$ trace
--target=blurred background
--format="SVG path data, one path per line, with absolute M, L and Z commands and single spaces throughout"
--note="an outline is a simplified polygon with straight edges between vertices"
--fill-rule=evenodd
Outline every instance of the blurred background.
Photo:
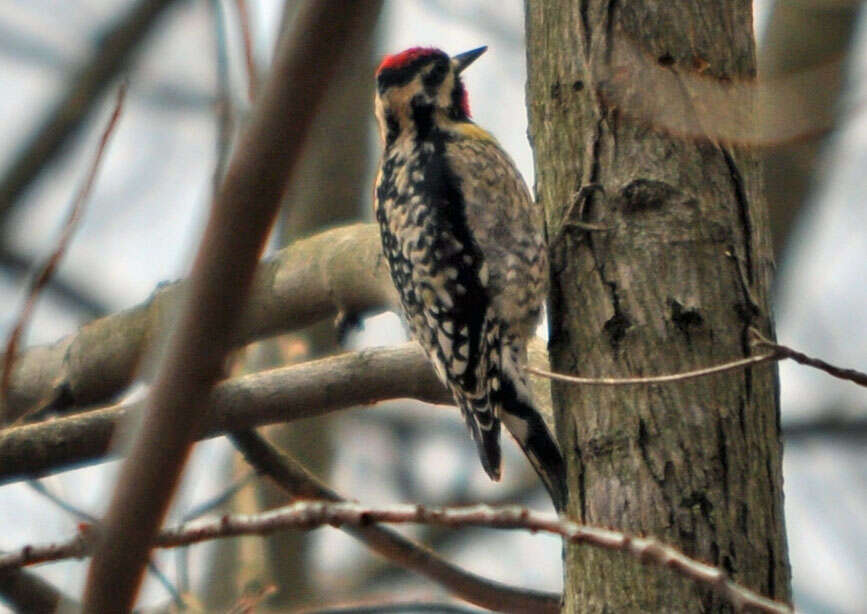
M 294 4 L 274 0 L 190 0 L 175 3 L 162 18 L 127 73 L 127 99 L 80 226 L 54 280 L 39 301 L 25 344 L 51 343 L 93 318 L 145 301 L 159 283 L 186 276 L 227 145 L 250 109 L 250 96 L 266 71 L 282 20 L 292 20 Z M 827 79 L 806 98 L 786 100 L 811 112 L 809 126 L 792 140 L 763 142 L 778 267 L 776 314 L 779 341 L 838 365 L 867 368 L 867 282 L 867 208 L 863 202 L 867 178 L 867 51 L 859 3 L 813 0 L 780 3 L 757 0 L 755 8 L 761 75 L 777 78 L 821 68 Z M 526 138 L 523 2 L 516 1 L 403 0 L 387 2 L 370 42 L 341 67 L 289 195 L 295 207 L 274 232 L 273 248 L 327 226 L 372 217 L 370 194 L 378 152 L 372 109 L 372 76 L 381 54 L 429 44 L 455 53 L 486 44 L 490 50 L 465 74 L 474 118 L 496 135 L 532 185 L 532 154 Z M 796 608 L 807 613 L 857 612 L 867 601 L 867 399 L 864 390 L 786 361 L 781 366 L 786 512 Z M 267 431 L 270 438 L 288 448 L 343 495 L 366 502 L 518 502 L 549 510 L 532 472 L 512 442 L 506 444 L 504 481 L 493 485 L 481 471 L 459 415 L 404 401 Z M 140 604 L 154 606 L 170 603 L 178 592 L 192 595 L 210 609 L 227 608 L 242 590 L 259 583 L 280 585 L 269 604 L 289 608 L 355 601 L 400 590 L 402 596 L 443 597 L 437 586 L 389 566 L 337 530 L 323 529 L 311 534 L 223 541 L 154 556 L 160 573 L 149 574 Z M 101 35 L 129 10 L 133 0 L 0 1 L 0 169 L 8 168 L 66 86 L 69 75 L 92 55 Z M 53 250 L 71 200 L 83 179 L 113 104 L 115 87 L 111 87 L 69 145 L 12 210 L 0 212 L 0 338 L 6 338 L 17 317 L 29 272 Z M 69 537 L 83 518 L 45 495 L 97 517 L 104 512 L 117 464 L 108 463 L 40 480 L 39 485 L 17 483 L 0 487 L 0 550 Z M 515 532 L 410 530 L 466 569 L 512 584 L 554 591 L 561 590 L 560 540 Z M 253 480 L 229 444 L 219 438 L 198 445 L 169 520 L 175 523 L 234 484 L 237 493 L 215 510 L 247 511 L 282 503 L 282 495 Z M 330 324 L 249 348 L 244 359 L 249 369 L 333 353 L 339 345 Z M 383 313 L 343 340 L 350 346 L 391 344 L 405 338 L 397 316 Z M 68 594 L 79 595 L 87 563 L 74 560 L 31 568 Z

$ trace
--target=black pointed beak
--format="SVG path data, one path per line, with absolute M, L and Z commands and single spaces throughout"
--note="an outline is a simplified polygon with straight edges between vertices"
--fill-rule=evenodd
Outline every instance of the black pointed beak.
M 455 66 L 455 72 L 459 74 L 479 57 L 487 50 L 487 46 L 483 46 L 478 48 L 455 55 L 451 59 Z

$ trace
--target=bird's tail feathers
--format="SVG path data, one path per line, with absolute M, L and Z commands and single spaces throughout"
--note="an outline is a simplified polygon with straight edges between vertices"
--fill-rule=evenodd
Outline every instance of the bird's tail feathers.
M 496 482 L 501 476 L 500 420 L 505 425 L 523 451 L 549 493 L 555 508 L 559 512 L 565 509 L 567 494 L 564 462 L 558 446 L 544 420 L 534 406 L 526 378 L 520 366 L 517 344 L 505 342 L 501 345 L 495 336 L 488 348 L 488 360 L 481 365 L 488 370 L 480 381 L 487 383 L 476 392 L 450 385 L 477 447 L 480 459 L 487 474 Z
M 567 497 L 565 464 L 558 445 L 541 415 L 534 406 L 526 378 L 518 361 L 518 351 L 513 347 L 507 346 L 502 349 L 499 377 L 488 380 L 497 383 L 497 389 L 490 391 L 491 402 L 497 406 L 499 417 L 521 448 L 548 491 L 555 508 L 559 512 L 565 509 Z
M 486 394 L 475 397 L 469 397 L 465 392 L 452 388 L 453 394 L 458 401 L 459 406 L 471 433 L 472 438 L 476 445 L 481 462 L 485 471 L 492 480 L 499 481 L 501 476 L 501 466 L 502 462 L 499 438 L 500 434 L 500 422 L 496 417 Z

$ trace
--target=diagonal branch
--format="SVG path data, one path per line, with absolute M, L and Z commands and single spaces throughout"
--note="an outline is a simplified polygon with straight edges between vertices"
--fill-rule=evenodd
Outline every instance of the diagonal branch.
M 124 464 L 107 511 L 99 544 L 90 566 L 83 600 L 84 610 L 95 612 L 131 610 L 139 587 L 151 543 L 166 512 L 191 447 L 205 415 L 208 397 L 221 371 L 254 274 L 288 179 L 302 150 L 308 126 L 325 91 L 334 65 L 351 47 L 352 36 L 362 22 L 377 18 L 380 2 L 341 4 L 309 1 L 304 6 L 291 36 L 283 36 L 271 73 L 218 192 L 193 267 L 189 295 L 156 376 L 141 429 Z
M 668 568 L 680 576 L 716 590 L 738 610 L 749 608 L 775 614 L 790 614 L 794 611 L 787 605 L 767 598 L 732 581 L 724 571 L 691 558 L 651 537 L 639 537 L 611 530 L 579 524 L 565 518 L 537 512 L 518 506 L 495 507 L 479 505 L 462 508 L 430 507 L 409 504 L 375 507 L 343 502 L 306 501 L 254 515 L 227 515 L 217 518 L 204 519 L 163 531 L 156 538 L 156 547 L 168 548 L 220 538 L 243 535 L 266 535 L 289 528 L 307 530 L 327 525 L 334 526 L 370 527 L 371 523 L 404 523 L 429 524 L 450 527 L 482 527 L 509 530 L 525 530 L 559 535 L 566 541 L 611 551 L 618 551 L 649 565 Z M 25 565 L 89 554 L 93 541 L 80 534 L 66 543 L 28 546 L 15 553 L 0 555 L 0 571 Z
M 85 321 L 103 316 L 111 312 L 103 297 L 97 292 L 83 286 L 70 279 L 66 279 L 61 275 L 56 275 L 49 281 L 48 288 L 65 308 L 80 314 L 83 321 Z M 28 278 L 35 266 L 35 258 L 29 254 L 14 249 L 8 245 L 0 245 L 0 267 L 15 280 Z
M 270 260 L 259 264 L 250 294 L 250 299 L 232 342 L 241 345 L 257 339 L 305 327 L 323 319 L 334 318 L 340 313 L 357 314 L 385 309 L 396 303 L 396 295 L 382 258 L 378 229 L 372 224 L 356 224 L 332 229 L 296 242 L 279 252 Z M 187 287 L 187 281 L 160 286 L 146 303 L 90 322 L 73 335 L 50 345 L 25 349 L 18 355 L 11 379 L 9 393 L 9 416 L 13 419 L 35 406 L 60 411 L 77 406 L 109 402 L 132 382 L 143 354 L 166 330 Z
M 6 409 L 8 405 L 10 380 L 20 341 L 26 330 L 37 300 L 43 289 L 47 286 L 60 264 L 79 223 L 103 158 L 104 151 L 122 113 L 127 84 L 123 83 L 118 90 L 113 111 L 105 127 L 84 181 L 74 199 L 57 244 L 49 257 L 30 281 L 26 297 L 7 342 L 0 378 L 0 426 L 6 422 Z
M 80 610 L 80 604 L 61 592 L 52 585 L 34 573 L 21 569 L 8 569 L 0 573 L 0 599 L 16 611 L 34 614 L 53 614 L 57 612 L 74 612 Z
M 454 566 L 423 545 L 404 537 L 390 528 L 375 525 L 365 526 L 344 526 L 343 530 L 367 545 L 371 549 L 399 565 L 441 584 L 457 596 L 471 603 L 499 612 L 559 612 L 560 596 L 527 589 L 519 589 L 487 579 Z M 280 452 L 253 430 L 230 433 L 231 440 L 242 452 L 249 463 L 262 473 L 270 477 L 295 498 L 312 498 L 335 502 L 344 501 L 341 497 L 314 477 L 292 458 Z

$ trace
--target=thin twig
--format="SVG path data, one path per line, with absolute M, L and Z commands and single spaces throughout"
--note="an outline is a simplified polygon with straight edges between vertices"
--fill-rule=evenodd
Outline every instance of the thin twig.
M 821 370 L 834 377 L 852 382 L 863 387 L 867 387 L 867 374 L 850 368 L 843 368 L 828 363 L 820 359 L 811 357 L 790 347 L 776 343 L 768 339 L 752 327 L 750 331 L 753 336 L 753 345 L 770 349 L 781 358 L 791 359 L 800 364 Z
M 224 176 L 230 152 L 233 128 L 233 107 L 230 89 L 229 61 L 227 48 L 228 44 L 225 23 L 225 14 L 222 8 L 222 0 L 211 0 L 212 13 L 214 24 L 216 81 L 217 85 L 217 95 L 215 103 L 216 135 L 216 158 L 213 179 L 213 189 L 215 195 Z
M 64 304 L 63 308 L 77 313 L 82 320 L 90 320 L 107 315 L 110 310 L 103 297 L 99 293 L 65 278 L 61 275 L 57 275 L 50 280 L 48 288 L 52 293 L 54 298 Z M 35 267 L 34 259 L 28 254 L 17 251 L 10 245 L 0 245 L 0 266 L 8 274 L 16 279 L 25 279 L 31 274 Z
M 750 331 L 753 336 L 752 345 L 772 350 L 770 352 L 704 368 L 672 374 L 627 378 L 617 378 L 605 377 L 599 378 L 583 377 L 559 373 L 533 367 L 525 367 L 526 372 L 553 380 L 580 385 L 609 386 L 648 385 L 681 381 L 749 367 L 766 362 L 790 359 L 800 364 L 821 370 L 836 378 L 852 382 L 863 387 L 867 387 L 867 374 L 854 369 L 835 366 L 820 359 L 811 357 L 790 347 L 770 341 L 752 327 Z
M 838 408 L 824 408 L 816 411 L 817 416 L 813 418 L 800 420 L 789 420 L 783 423 L 782 428 L 783 439 L 787 442 L 819 437 L 832 438 L 837 442 L 867 443 L 867 418 L 846 418 L 846 412 Z M 867 416 L 867 410 L 862 407 L 859 411 L 863 416 Z
M 226 488 L 219 494 L 187 511 L 183 516 L 182 521 L 188 522 L 198 518 L 208 513 L 232 499 L 239 491 L 257 477 L 255 471 L 249 471 L 236 480 Z
M 767 598 L 732 581 L 724 571 L 691 558 L 651 537 L 638 537 L 611 530 L 582 525 L 554 515 L 536 512 L 520 506 L 493 507 L 480 505 L 463 508 L 442 508 L 408 504 L 377 507 L 341 502 L 306 501 L 258 514 L 248 515 L 225 515 L 217 518 L 201 519 L 187 525 L 164 530 L 157 536 L 155 546 L 169 548 L 220 538 L 244 535 L 268 535 L 288 528 L 306 530 L 326 526 L 368 527 L 373 523 L 399 523 L 432 524 L 451 527 L 481 527 L 511 530 L 526 530 L 559 535 L 569 542 L 622 552 L 644 563 L 670 569 L 679 575 L 716 590 L 739 611 L 749 607 L 759 611 L 777 614 L 791 614 L 793 610 L 787 605 Z M 55 544 L 27 546 L 16 552 L 0 555 L 0 570 L 88 554 L 94 541 L 79 535 L 67 542 Z
M 247 70 L 248 86 L 248 100 L 254 101 L 258 88 L 259 80 L 258 71 L 253 51 L 253 45 L 249 13 L 246 0 L 235 0 L 239 18 L 239 22 L 242 38 L 245 62 Z
M 98 528 L 100 523 L 98 518 L 65 500 L 50 490 L 42 483 L 36 480 L 30 480 L 26 482 L 30 488 L 53 503 L 62 510 L 91 525 Z M 148 563 L 148 570 L 164 587 L 176 605 L 182 608 L 186 606 L 180 591 L 162 571 L 152 559 Z
M 553 372 L 533 367 L 525 367 L 526 372 L 553 380 L 582 385 L 609 386 L 645 385 L 680 381 L 740 369 L 754 365 L 781 359 L 776 353 L 768 353 L 696 370 L 672 374 L 629 378 L 613 378 L 609 377 L 597 378 L 575 376 Z
M 27 480 L 27 485 L 33 490 L 50 501 L 62 510 L 74 516 L 79 519 L 91 524 L 96 525 L 99 523 L 99 519 L 74 505 L 66 501 L 47 488 L 40 482 L 36 480 Z
M 388 527 L 372 525 L 360 527 L 343 527 L 344 531 L 390 561 L 442 585 L 455 595 L 469 602 L 498 612 L 529 612 L 541 614 L 559 612 L 559 595 L 509 586 L 477 575 L 453 565 L 439 556 L 428 547 L 405 537 Z M 342 498 L 312 475 L 294 459 L 277 449 L 253 430 L 230 433 L 230 438 L 252 466 L 272 479 L 295 499 L 317 499 L 341 503 Z
M 417 600 L 412 601 L 364 602 L 360 603 L 329 606 L 298 610 L 293 614 L 392 614 L 426 612 L 431 612 L 439 614 L 479 614 L 483 610 L 446 602 L 436 602 Z
M 65 144 L 91 112 L 102 93 L 127 66 L 135 52 L 157 23 L 160 16 L 173 4 L 175 0 L 140 0 L 108 29 L 97 36 L 93 47 L 96 51 L 95 56 L 86 60 L 70 79 L 67 89 L 46 116 L 45 120 L 9 167 L 0 175 L 0 227 L 20 197 L 47 166 L 62 150 Z
M 258 606 L 267 598 L 278 591 L 277 586 L 273 584 L 267 584 L 267 585 L 256 587 L 252 589 L 245 590 L 243 595 L 238 599 L 231 609 L 227 611 L 227 614 L 251 614 L 258 611 Z
M 185 523 L 198 518 L 208 513 L 232 499 L 239 491 L 256 477 L 256 472 L 248 471 L 245 475 L 236 480 L 215 497 L 195 506 L 184 514 L 181 521 Z M 187 549 L 182 548 L 177 550 L 176 565 L 178 584 L 182 592 L 187 592 L 189 584 Z
M 118 90 L 113 111 L 105 127 L 83 183 L 73 201 L 60 236 L 52 253 L 31 279 L 25 300 L 16 319 L 16 323 L 7 341 L 2 373 L 0 377 L 0 425 L 4 424 L 6 420 L 11 375 L 15 362 L 18 346 L 28 325 L 37 300 L 44 287 L 48 284 L 58 267 L 78 226 L 101 163 L 105 149 L 121 115 L 126 92 L 126 83 L 122 83 Z

